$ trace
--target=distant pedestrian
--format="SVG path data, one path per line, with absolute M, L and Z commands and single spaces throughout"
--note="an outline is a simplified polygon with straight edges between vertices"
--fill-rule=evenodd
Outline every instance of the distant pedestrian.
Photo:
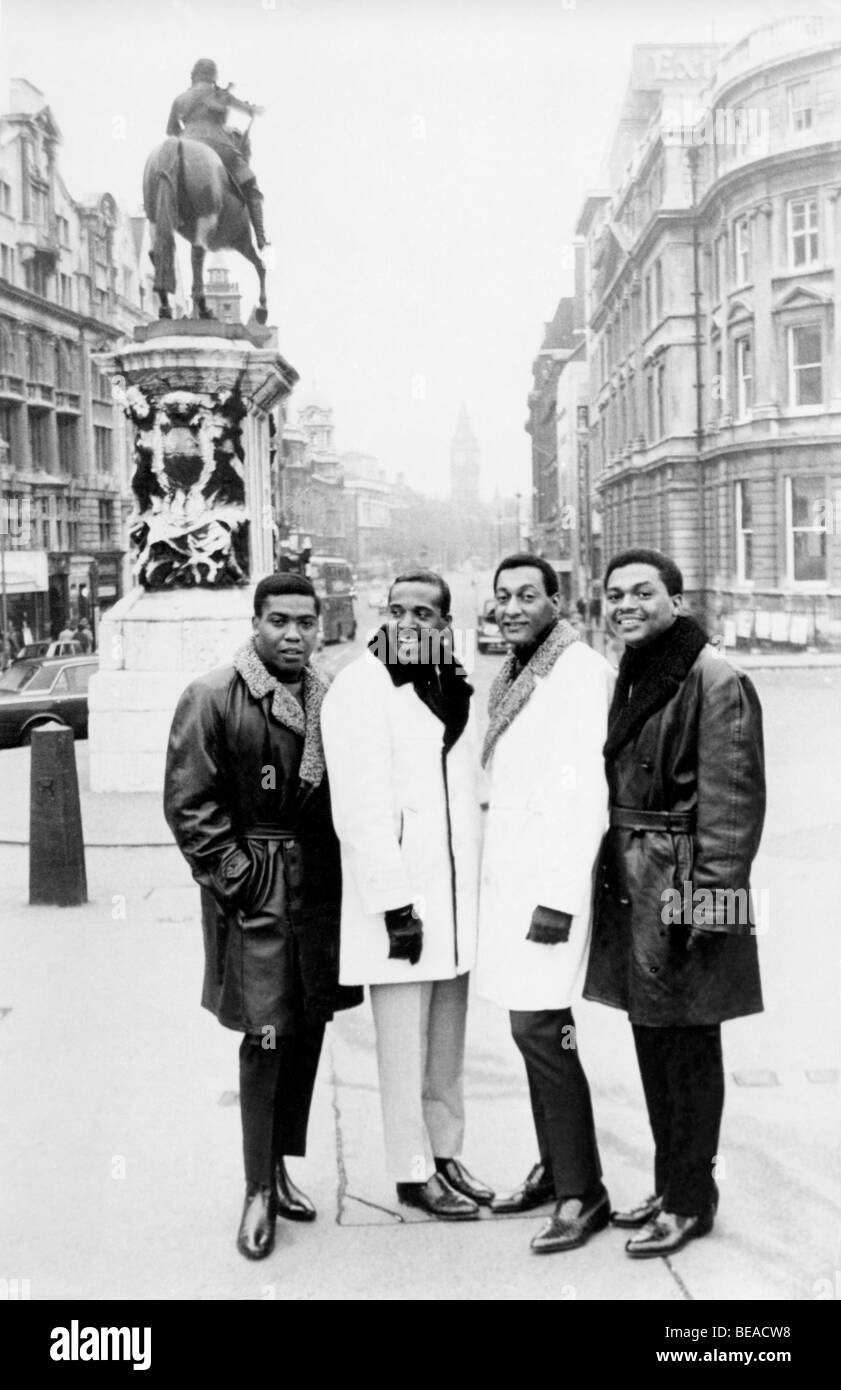
M 74 634 L 74 638 L 80 645 L 84 654 L 88 654 L 93 649 L 93 637 L 87 619 L 82 617 Z
M 624 1247 L 632 1258 L 669 1255 L 712 1229 L 718 1203 L 715 1167 L 724 1097 L 721 1022 L 762 1010 L 755 927 L 750 904 L 749 873 L 760 839 L 766 805 L 761 707 L 751 681 L 710 646 L 700 624 L 682 612 L 683 578 L 674 561 L 656 550 L 632 549 L 611 560 L 605 582 L 607 619 L 624 644 L 605 748 L 611 817 L 598 872 L 593 940 L 584 997 L 628 1011 L 655 1147 L 653 1195 L 612 1217 L 616 1226 L 643 1228 Z
M 58 642 L 69 642 L 74 640 L 75 635 L 74 630 L 69 627 L 66 623 L 65 625 L 58 634 Z
M 362 1002 L 362 990 L 340 990 L 337 983 L 340 886 L 339 849 L 331 821 L 319 719 L 325 687 L 308 662 L 318 636 L 319 601 L 311 583 L 300 575 L 273 574 L 256 585 L 252 636 L 228 665 L 192 682 L 178 701 L 170 735 L 165 780 L 165 815 L 201 889 L 206 968 L 202 1001 L 222 1025 L 245 1034 L 240 1047 L 240 1098 L 246 1193 L 236 1246 L 247 1259 L 263 1259 L 274 1249 L 276 1214 L 295 1221 L 313 1221 L 317 1213 L 310 1199 L 297 1189 L 286 1170 L 286 1157 L 305 1154 L 309 1112 L 326 1023 L 336 1010 Z M 207 1168 L 213 1161 L 204 1153 L 199 1161 Z

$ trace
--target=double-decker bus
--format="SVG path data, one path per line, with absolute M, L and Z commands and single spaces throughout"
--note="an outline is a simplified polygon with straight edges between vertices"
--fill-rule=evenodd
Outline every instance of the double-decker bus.
M 353 640 L 356 634 L 356 621 L 353 604 L 354 590 L 351 568 L 346 560 L 338 557 L 311 555 L 306 568 L 306 575 L 312 582 L 321 602 L 321 622 L 325 643 Z

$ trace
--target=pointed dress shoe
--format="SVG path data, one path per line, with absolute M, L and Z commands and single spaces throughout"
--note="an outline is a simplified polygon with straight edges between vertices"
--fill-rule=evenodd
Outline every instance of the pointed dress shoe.
M 611 1223 L 616 1227 L 632 1229 L 642 1226 L 657 1216 L 662 1208 L 662 1197 L 655 1194 L 653 1194 L 632 1207 L 617 1210 L 611 1213 Z
M 531 1242 L 531 1248 L 534 1253 L 552 1253 L 574 1249 L 584 1245 L 591 1236 L 608 1225 L 610 1218 L 610 1205 L 607 1191 L 602 1186 L 596 1193 L 582 1197 L 567 1197 L 559 1200 L 552 1216 L 541 1228 Z
M 275 1224 L 274 1195 L 272 1187 L 249 1183 L 246 1188 L 246 1196 L 236 1243 L 240 1253 L 250 1260 L 260 1260 L 272 1253 L 275 1241 Z
M 316 1210 L 311 1200 L 295 1186 L 285 1167 L 285 1159 L 279 1158 L 275 1165 L 275 1209 L 277 1214 L 288 1220 L 306 1222 L 313 1222 L 316 1218 Z
M 498 1214 L 508 1214 L 524 1212 L 542 1205 L 551 1200 L 555 1200 L 555 1189 L 552 1174 L 547 1165 L 539 1161 L 532 1169 L 522 1184 L 509 1194 L 495 1197 L 491 1203 L 491 1210 Z
M 639 1234 L 631 1238 L 625 1245 L 626 1253 L 632 1258 L 640 1259 L 674 1254 L 693 1239 L 708 1234 L 713 1228 L 715 1213 L 715 1204 L 711 1202 L 707 1209 L 698 1215 L 686 1216 L 660 1211 Z
M 439 1173 L 434 1173 L 425 1183 L 413 1182 L 396 1183 L 398 1200 L 405 1205 L 415 1207 L 438 1219 L 447 1220 L 471 1220 L 479 1217 L 479 1208 L 476 1202 L 450 1186 L 446 1178 Z
M 480 1205 L 491 1205 L 495 1195 L 491 1189 L 474 1178 L 458 1158 L 434 1158 L 436 1171 L 443 1176 L 453 1189 Z

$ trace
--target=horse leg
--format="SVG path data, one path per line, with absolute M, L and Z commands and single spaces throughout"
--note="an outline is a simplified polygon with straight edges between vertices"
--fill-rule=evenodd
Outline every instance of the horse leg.
M 205 247 L 195 243 L 191 249 L 191 258 L 193 278 L 192 291 L 194 310 L 201 319 L 213 318 L 212 312 L 208 309 L 204 292 L 203 275 L 203 267 L 205 255 Z
M 256 269 L 259 279 L 259 306 L 255 312 L 255 317 L 258 323 L 262 325 L 266 324 L 268 316 L 266 290 L 266 269 L 263 261 L 251 242 L 249 233 L 248 243 L 238 246 L 241 253 Z

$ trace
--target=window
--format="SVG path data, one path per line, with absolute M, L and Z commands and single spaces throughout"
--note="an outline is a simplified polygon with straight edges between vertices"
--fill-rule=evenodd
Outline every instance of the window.
M 79 498 L 67 498 L 65 503 L 67 522 L 67 550 L 76 551 L 79 547 Z
M 826 494 L 825 478 L 821 476 L 802 476 L 786 478 L 787 566 L 789 580 L 795 582 L 824 582 L 827 577 L 826 544 L 826 525 L 823 511 Z
M 818 207 L 817 198 L 790 201 L 788 205 L 790 262 L 793 268 L 810 265 L 817 262 L 819 250 L 818 227 Z
M 30 449 L 32 462 L 36 470 L 47 470 L 49 465 L 48 449 L 47 416 L 44 412 L 29 411 L 29 431 Z
M 74 666 L 65 668 L 71 691 L 75 693 L 83 693 L 87 692 L 92 674 L 96 669 L 96 665 L 90 664 Z
M 77 471 L 78 452 L 77 441 L 77 421 L 72 417 L 58 415 L 57 422 L 59 463 L 62 474 L 73 477 Z
M 59 302 L 64 308 L 72 309 L 72 277 L 61 272 L 59 276 L 59 291 L 58 296 Z
M 69 227 L 69 223 L 66 217 L 59 215 L 56 218 L 56 228 L 59 241 L 62 246 L 69 247 L 70 242 Z
M 713 387 L 714 411 L 716 419 L 722 414 L 724 389 L 723 370 L 724 364 L 722 347 L 716 347 L 714 355 L 714 362 L 715 366 Z
M 822 338 L 820 324 L 794 326 L 789 329 L 789 405 L 794 406 L 820 405 L 823 401 L 822 366 Z
M 788 118 L 790 130 L 795 133 L 812 129 L 813 118 L 811 90 L 811 84 L 807 81 L 802 81 L 788 87 Z
M 735 256 L 737 283 L 744 284 L 750 280 L 751 276 L 750 226 L 747 216 L 738 220 L 735 225 Z
M 101 548 L 108 548 L 111 543 L 111 535 L 113 506 L 110 500 L 100 498 L 98 502 L 99 542 Z
M 65 695 L 70 693 L 70 688 L 67 673 L 67 668 L 62 668 L 55 680 L 50 692 L 54 695 Z
M 736 550 L 736 569 L 737 581 L 748 582 L 754 580 L 753 527 L 753 516 L 750 486 L 747 482 L 741 481 L 735 484 Z
M 647 330 L 652 328 L 653 322 L 652 276 L 650 272 L 645 275 L 644 286 L 645 316 Z
M 108 427 L 94 426 L 95 462 L 97 471 L 103 473 L 111 471 L 112 463 L 112 430 Z
M 752 403 L 752 348 L 751 339 L 747 336 L 736 339 L 734 347 L 735 359 L 736 411 L 736 418 L 742 420 L 747 419 Z
M 0 212 L 10 216 L 12 215 L 12 191 L 10 185 L 0 178 Z

